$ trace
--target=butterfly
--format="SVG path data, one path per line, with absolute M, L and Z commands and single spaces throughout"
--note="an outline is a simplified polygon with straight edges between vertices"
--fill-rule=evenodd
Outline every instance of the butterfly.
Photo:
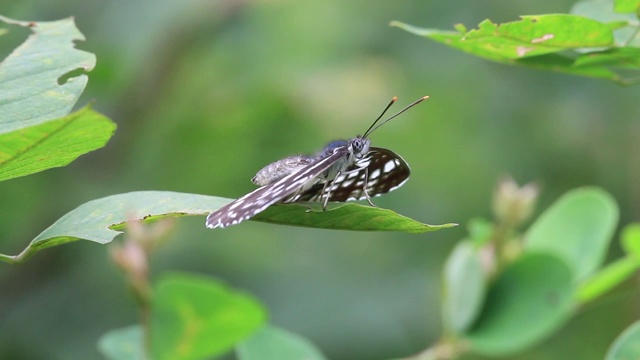
M 380 115 L 363 134 L 349 140 L 332 141 L 316 154 L 291 156 L 272 163 L 259 170 L 252 180 L 259 188 L 227 204 L 208 215 L 205 223 L 208 228 L 222 228 L 237 224 L 258 214 L 275 203 L 316 202 L 322 203 L 323 211 L 329 202 L 342 202 L 365 199 L 374 207 L 370 197 L 378 196 L 398 188 L 406 182 L 410 174 L 410 167 L 402 157 L 390 150 L 371 146 L 369 136 L 378 128 L 429 97 L 425 96 L 410 104 L 381 123 L 376 125 L 386 112 L 396 101 L 397 97 L 393 98 Z

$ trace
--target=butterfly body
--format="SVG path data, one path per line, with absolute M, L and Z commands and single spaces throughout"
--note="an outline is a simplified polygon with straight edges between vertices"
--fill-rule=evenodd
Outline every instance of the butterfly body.
M 341 174 L 332 180 L 332 186 L 322 191 L 322 185 L 317 183 L 307 190 L 290 199 L 285 200 L 282 202 L 324 202 L 343 202 L 357 200 L 364 200 L 383 195 L 400 187 L 408 180 L 411 170 L 407 162 L 398 154 L 384 148 L 370 147 L 368 155 L 356 161 Z
M 312 157 L 301 155 L 296 156 L 291 156 L 272 163 L 259 170 L 252 179 L 253 183 L 260 186 L 264 186 L 279 180 L 293 172 L 300 170 L 314 161 Z
M 380 126 L 428 97 L 423 97 L 403 109 L 376 127 L 374 126 L 384 113 L 380 116 L 362 136 L 358 136 L 347 141 L 341 140 L 331 142 L 315 155 L 309 156 L 301 155 L 288 157 L 269 164 L 260 170 L 252 180 L 256 184 L 262 186 L 208 215 L 205 226 L 211 228 L 231 226 L 248 219 L 263 211 L 269 206 L 278 202 L 289 203 L 305 201 L 322 202 L 324 210 L 329 201 L 343 201 L 366 199 L 372 204 L 370 197 L 380 195 L 396 189 L 406 182 L 411 170 L 402 157 L 387 149 L 371 147 L 368 135 Z M 396 101 L 395 97 L 385 111 Z
M 333 181 L 339 173 L 343 173 L 350 167 L 354 165 L 356 161 L 362 158 L 369 151 L 370 143 L 369 139 L 358 136 L 348 141 L 342 140 L 334 141 L 330 143 L 321 151 L 316 156 L 316 158 L 321 159 L 325 158 L 337 152 L 343 153 L 345 155 L 341 157 L 326 170 L 322 175 L 322 181 L 325 182 Z

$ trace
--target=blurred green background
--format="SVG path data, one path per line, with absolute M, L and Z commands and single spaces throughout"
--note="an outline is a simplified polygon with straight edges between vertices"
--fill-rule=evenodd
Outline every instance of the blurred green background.
M 0 244 L 2 253 L 17 254 L 42 230 L 70 210 L 91 199 L 134 190 L 167 190 L 237 197 L 255 188 L 249 179 L 265 164 L 288 155 L 314 152 L 329 141 L 362 133 L 394 94 L 400 97 L 396 109 L 426 94 L 432 98 L 379 130 L 372 138 L 374 145 L 394 149 L 412 165 L 411 181 L 394 193 L 378 198 L 376 203 L 427 223 L 466 222 L 474 216 L 489 217 L 492 190 L 499 177 L 511 173 L 519 183 L 538 181 L 543 189 L 537 213 L 570 188 L 596 184 L 611 192 L 620 204 L 623 224 L 640 218 L 640 123 L 638 119 L 638 88 L 624 88 L 611 83 L 490 63 L 388 26 L 389 21 L 398 20 L 423 27 L 450 29 L 457 22 L 471 28 L 487 17 L 498 23 L 517 19 L 518 15 L 569 12 L 572 1 L 337 1 L 307 2 L 284 0 L 241 1 L 167 0 L 111 1 L 83 0 L 4 0 L 0 12 L 15 19 L 44 21 L 73 16 L 88 40 L 77 47 L 96 53 L 98 61 L 79 106 L 95 99 L 95 108 L 111 117 L 120 127 L 108 147 L 84 156 L 67 167 L 0 183 Z M 268 306 L 272 323 L 310 338 L 332 359 L 379 359 L 412 355 L 431 344 L 440 335 L 441 268 L 450 249 L 465 235 L 464 227 L 419 235 L 345 232 L 283 227 L 251 222 L 220 231 L 205 230 L 204 217 L 180 219 L 171 241 L 158 252 L 152 263 L 154 274 L 169 270 L 192 271 L 224 279 L 232 286 L 254 294 Z M 137 321 L 136 309 L 119 272 L 109 261 L 106 248 L 87 241 L 43 251 L 22 266 L 0 265 L 0 359 L 100 359 L 94 343 L 102 333 Z M 637 281 L 631 281 L 612 294 L 579 311 L 574 319 L 552 338 L 514 359 L 601 359 L 614 337 L 639 316 Z M 13 26 L 0 45 L 2 58 L 23 40 L 28 32 Z M 620 253 L 615 240 L 609 258 Z

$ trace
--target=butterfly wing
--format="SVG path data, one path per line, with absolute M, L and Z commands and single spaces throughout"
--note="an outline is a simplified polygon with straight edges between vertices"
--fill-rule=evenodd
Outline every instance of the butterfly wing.
M 295 197 L 294 201 L 304 201 L 319 202 L 324 201 L 328 193 L 330 202 L 344 202 L 352 200 L 361 200 L 367 198 L 364 188 L 370 197 L 382 195 L 396 189 L 401 186 L 407 181 L 410 174 L 410 167 L 402 157 L 388 149 L 371 147 L 366 155 L 360 160 L 346 169 L 345 173 L 338 176 L 332 181 L 331 185 L 326 187 L 325 192 L 322 194 L 323 184 L 319 183 Z
M 347 147 L 341 147 L 334 150 L 333 153 L 290 174 L 276 181 L 261 187 L 229 203 L 207 216 L 206 225 L 209 228 L 225 227 L 237 224 L 252 217 L 261 212 L 271 205 L 284 199 L 298 192 L 304 192 L 305 187 L 309 186 L 313 187 L 313 183 L 317 177 L 343 157 L 347 151 Z

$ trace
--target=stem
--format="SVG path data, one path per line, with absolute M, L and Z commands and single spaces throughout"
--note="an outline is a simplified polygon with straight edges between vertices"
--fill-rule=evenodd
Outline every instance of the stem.
M 639 25 L 635 27 L 635 31 L 633 33 L 627 40 L 624 45 L 627 46 L 637 37 L 640 32 L 640 25 Z
M 467 351 L 467 347 L 461 342 L 452 337 L 450 338 L 442 338 L 430 347 L 419 353 L 405 360 L 449 360 L 456 359 L 463 353 Z
M 28 247 L 23 250 L 20 254 L 16 255 L 13 256 L 4 254 L 0 254 L 0 261 L 3 261 L 10 264 L 18 264 L 22 263 L 32 256 L 35 252 L 36 251 L 30 244 Z
M 139 311 L 140 323 L 142 328 L 143 334 L 144 349 L 149 353 L 151 341 L 150 337 L 151 319 L 151 306 L 152 292 L 150 283 L 147 274 L 142 275 L 144 276 L 140 276 L 135 279 L 133 278 L 130 279 L 130 285 L 137 302 Z

